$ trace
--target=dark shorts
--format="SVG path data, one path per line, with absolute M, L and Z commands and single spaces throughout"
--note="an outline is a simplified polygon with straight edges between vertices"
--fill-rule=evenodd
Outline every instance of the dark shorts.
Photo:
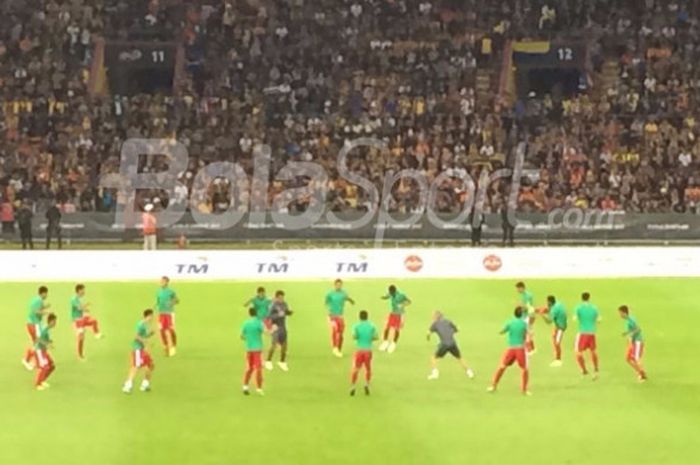
M 437 349 L 435 353 L 435 358 L 442 358 L 448 353 L 452 354 L 456 358 L 461 358 L 461 354 L 459 349 L 457 345 L 455 344 L 450 345 L 446 345 L 440 344 Z
M 277 330 L 272 333 L 272 342 L 276 344 L 283 344 L 287 343 L 288 335 L 286 327 L 278 327 Z

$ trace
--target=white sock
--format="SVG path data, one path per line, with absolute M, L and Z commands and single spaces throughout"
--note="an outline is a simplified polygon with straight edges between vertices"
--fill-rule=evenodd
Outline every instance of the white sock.
M 124 384 L 124 388 L 128 390 L 131 390 L 133 387 L 133 382 L 131 380 L 127 380 Z
M 439 370 L 437 368 L 433 368 L 431 372 L 431 374 L 435 375 L 439 374 Z
M 144 379 L 141 384 L 141 389 L 149 387 L 150 383 L 149 380 L 145 379 Z

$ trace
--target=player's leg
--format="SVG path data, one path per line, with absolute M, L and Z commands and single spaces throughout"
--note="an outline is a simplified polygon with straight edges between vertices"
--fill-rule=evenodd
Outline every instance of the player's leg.
M 367 352 L 364 357 L 365 377 L 365 383 L 364 390 L 366 395 L 370 395 L 370 389 L 369 389 L 372 376 L 372 352 Z
M 335 318 L 329 315 L 329 328 L 331 339 L 331 344 L 333 352 L 335 353 L 338 347 L 338 333 L 337 322 Z
M 171 354 L 169 355 L 175 355 L 177 344 L 177 336 L 175 328 L 175 313 L 169 315 L 170 320 L 169 331 L 171 350 L 170 348 Z
M 336 324 L 335 326 L 337 334 L 336 338 L 338 353 L 342 355 L 342 350 L 344 342 L 344 335 L 345 327 L 344 320 L 341 316 L 336 319 Z
M 593 378 L 594 380 L 598 378 L 599 368 L 599 360 L 597 352 L 596 338 L 593 334 L 590 339 L 589 345 L 591 354 L 591 358 L 594 369 L 594 374 Z
M 250 382 L 254 369 L 253 356 L 253 352 L 246 352 L 246 368 L 244 372 L 243 380 L 242 385 L 243 383 L 243 391 L 246 396 L 249 392 L 249 386 Z
M 262 356 L 262 352 L 255 352 L 253 364 L 255 374 L 256 384 L 256 388 L 257 386 L 256 392 L 261 395 L 264 395 L 263 388 L 263 377 Z
M 382 343 L 380 344 L 379 349 L 381 351 L 385 351 L 388 349 L 389 345 L 389 339 L 391 327 L 391 315 L 389 315 L 383 333 Z
M 447 347 L 442 344 L 439 344 L 435 352 L 431 358 L 431 371 L 428 377 L 428 380 L 435 380 L 439 378 L 438 360 L 444 357 L 447 352 Z
M 583 376 L 588 375 L 588 372 L 583 354 L 586 348 L 585 345 L 585 336 L 579 333 L 576 337 L 575 344 L 576 361 L 580 368 Z
M 458 362 L 466 374 L 471 380 L 475 375 L 472 369 L 461 355 L 461 352 L 458 346 L 456 344 L 451 347 L 449 351 L 452 355 Z
M 79 319 L 74 323 L 75 327 L 77 347 L 77 355 L 80 360 L 85 360 L 84 353 L 85 327 Z
M 638 376 L 641 382 L 647 379 L 647 376 L 643 366 L 641 360 L 643 353 L 643 344 L 640 342 L 635 342 L 630 344 L 627 355 L 626 359 L 629 365 L 634 369 Z
M 515 360 L 515 353 L 513 349 L 507 350 L 502 358 L 501 362 L 493 377 L 492 384 L 489 389 L 489 391 L 493 392 L 496 390 L 499 383 L 508 366 L 512 365 Z
M 167 314 L 159 313 L 159 318 L 160 334 L 162 343 L 164 347 L 166 357 L 169 356 L 170 352 L 168 337 L 169 329 L 169 319 Z
M 131 356 L 131 364 L 130 368 L 128 372 L 127 378 L 122 389 L 123 392 L 127 393 L 131 393 L 133 386 L 134 380 L 140 369 L 144 363 L 143 350 L 133 350 Z
M 35 362 L 36 360 L 34 348 L 34 344 L 36 340 L 36 336 L 38 333 L 38 325 L 32 324 L 27 324 L 27 330 L 30 340 L 30 344 L 25 353 L 22 363 L 27 370 L 33 371 L 36 365 Z
M 289 369 L 287 363 L 288 341 L 288 337 L 286 329 L 280 329 L 280 333 L 278 336 L 278 341 L 280 345 L 280 359 L 278 363 L 279 368 L 286 372 Z
M 524 350 L 520 350 L 516 352 L 516 359 L 518 364 L 521 369 L 521 392 L 526 395 L 529 395 L 528 387 L 529 381 L 529 364 L 527 352 Z
M 42 350 L 37 350 L 35 353 L 36 364 L 37 368 L 37 372 L 34 384 L 36 389 L 43 389 L 42 386 L 45 380 L 47 374 L 48 360 L 45 354 Z
M 144 350 L 143 355 L 144 360 L 143 363 L 143 367 L 145 370 L 144 378 L 141 383 L 140 390 L 141 392 L 145 392 L 150 391 L 151 380 L 152 378 L 152 374 L 155 368 L 154 362 L 148 352 Z
M 359 371 L 362 365 L 362 353 L 358 351 L 355 353 L 352 366 L 351 373 L 351 386 L 350 395 L 353 396 L 355 395 L 356 386 L 359 375 Z

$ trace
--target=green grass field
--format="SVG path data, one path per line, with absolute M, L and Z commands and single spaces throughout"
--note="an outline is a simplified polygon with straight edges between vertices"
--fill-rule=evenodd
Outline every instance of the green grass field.
M 179 353 L 167 360 L 154 339 L 151 349 L 157 364 L 152 393 L 125 395 L 120 391 L 128 366 L 129 344 L 141 310 L 153 303 L 157 283 L 88 283 L 88 297 L 107 337 L 99 342 L 88 337 L 86 364 L 75 360 L 74 337 L 68 320 L 72 283 L 51 283 L 49 301 L 61 319 L 54 333 L 56 370 L 49 391 L 37 392 L 32 389 L 33 376 L 18 363 L 26 345 L 25 314 L 36 285 L 2 284 L 4 325 L 0 326 L 0 464 L 21 465 L 46 461 L 52 465 L 85 464 L 115 465 L 164 464 L 361 464 L 365 465 L 486 464 L 700 464 L 700 451 L 694 446 L 700 420 L 700 378 L 694 356 L 698 349 L 696 281 L 681 279 L 528 281 L 539 306 L 550 292 L 572 308 L 582 290 L 589 290 L 604 314 L 599 336 L 602 372 L 600 381 L 580 380 L 572 354 L 574 330 L 565 335 L 565 366 L 551 369 L 550 329 L 539 320 L 535 327 L 539 351 L 531 360 L 531 398 L 518 393 L 519 373 L 515 367 L 506 374 L 497 395 L 485 392 L 505 346 L 505 338 L 497 334 L 512 309 L 516 297 L 511 280 L 410 280 L 395 283 L 413 299 L 402 338 L 395 354 L 375 353 L 373 396 L 348 397 L 350 357 L 338 360 L 331 355 L 322 299 L 331 282 L 261 283 L 271 291 L 283 287 L 296 314 L 290 319 L 290 372 L 266 372 L 266 397 L 244 397 L 239 390 L 244 361 L 239 329 L 245 313 L 242 306 L 258 282 L 172 283 L 182 302 L 177 310 Z M 424 340 L 432 309 L 441 308 L 460 328 L 459 341 L 464 354 L 478 375 L 470 382 L 451 359 L 442 361 L 440 380 L 426 381 L 433 344 Z M 623 325 L 615 310 L 620 303 L 630 304 L 644 331 L 647 345 L 645 361 L 651 380 L 640 385 L 624 360 L 626 342 L 622 336 Z M 356 310 L 366 307 L 377 326 L 383 325 L 388 305 L 379 299 L 389 281 L 347 281 L 346 288 L 359 304 L 346 317 L 354 323 Z

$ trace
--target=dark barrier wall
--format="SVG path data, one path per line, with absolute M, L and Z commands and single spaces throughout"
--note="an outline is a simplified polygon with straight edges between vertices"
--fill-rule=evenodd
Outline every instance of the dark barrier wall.
M 330 223 L 324 218 L 311 227 L 296 231 L 285 230 L 283 225 L 273 223 L 269 214 L 265 223 L 251 223 L 246 216 L 233 227 L 222 229 L 216 221 L 205 224 L 197 224 L 188 213 L 176 225 L 160 230 L 164 238 L 175 238 L 183 234 L 191 239 L 232 240 L 297 239 L 347 239 L 370 240 L 382 234 L 386 240 L 460 240 L 469 239 L 471 227 L 466 222 L 442 225 L 433 224 L 425 215 L 417 221 L 407 221 L 407 215 L 394 215 L 392 220 L 382 228 L 375 219 L 364 227 L 352 228 L 342 223 Z M 516 240 L 629 240 L 691 240 L 700 239 L 700 215 L 684 214 L 639 214 L 584 212 L 579 210 L 547 215 L 541 214 L 516 214 L 519 223 L 515 234 Z M 115 224 L 115 215 L 111 213 L 77 213 L 65 215 L 61 220 L 63 238 L 86 240 L 126 240 L 140 237 L 139 229 L 124 229 L 123 225 Z M 502 232 L 500 214 L 486 215 L 483 227 L 483 237 L 487 239 L 500 239 Z M 34 234 L 36 238 L 44 237 L 45 221 L 34 220 Z M 345 221 L 359 218 L 359 214 L 339 215 Z M 18 233 L 4 235 L 4 239 L 18 239 Z M 449 217 L 441 217 L 442 221 L 449 221 Z

